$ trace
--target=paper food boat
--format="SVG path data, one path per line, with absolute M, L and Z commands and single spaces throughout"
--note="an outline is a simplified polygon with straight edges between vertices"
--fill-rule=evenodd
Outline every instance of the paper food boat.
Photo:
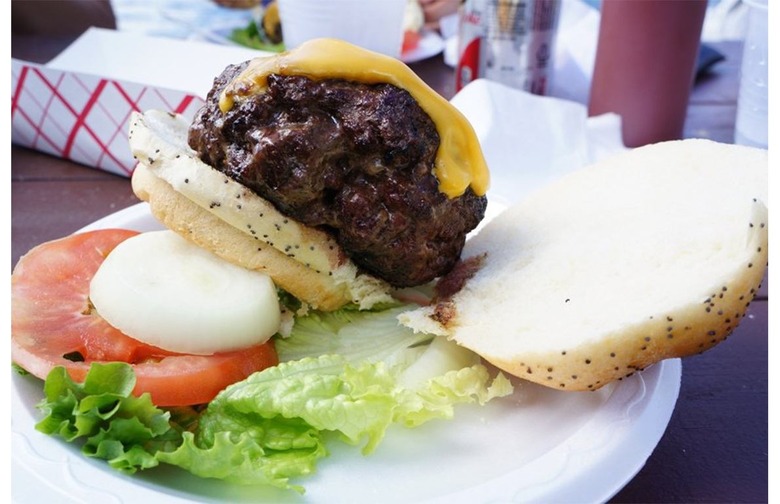
M 159 109 L 180 113 L 191 118 L 201 105 L 216 76 L 228 65 L 244 61 L 266 53 L 245 48 L 148 36 L 134 33 L 91 28 L 52 61 L 44 65 L 12 59 L 12 143 L 120 175 L 129 176 L 135 165 L 127 140 L 128 121 L 132 111 Z

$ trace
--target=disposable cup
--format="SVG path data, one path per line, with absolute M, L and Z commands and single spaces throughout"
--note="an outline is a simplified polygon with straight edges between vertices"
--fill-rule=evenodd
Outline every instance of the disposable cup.
M 403 37 L 403 19 L 407 0 L 278 0 L 284 42 L 287 49 L 293 49 L 308 40 L 316 38 L 334 38 L 343 40 L 370 50 L 394 57 L 400 57 Z
M 623 141 L 627 147 L 632 147 L 682 138 L 690 94 L 693 84 L 702 28 L 707 6 L 707 0 L 601 0 L 601 18 L 595 63 L 590 92 L 589 113 L 594 116 L 613 111 L 621 116 Z
M 767 0 L 745 0 L 745 4 L 749 7 L 747 23 L 747 28 L 743 52 L 735 129 L 735 143 L 765 148 L 768 147 L 768 11 Z

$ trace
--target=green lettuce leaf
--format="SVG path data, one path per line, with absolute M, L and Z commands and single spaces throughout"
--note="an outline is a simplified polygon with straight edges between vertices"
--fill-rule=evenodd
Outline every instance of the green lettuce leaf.
M 154 467 L 159 464 L 155 454 L 161 450 L 172 449 L 181 444 L 181 431 L 171 419 L 171 412 L 155 407 L 147 393 L 137 398 L 131 394 L 135 383 L 135 377 L 131 367 L 124 363 L 93 363 L 83 383 L 74 382 L 63 367 L 56 367 L 48 375 L 44 385 L 44 398 L 37 406 L 45 415 L 36 425 L 36 429 L 44 433 L 61 437 L 67 441 L 83 440 L 82 451 L 87 456 L 105 459 L 113 467 L 123 472 L 132 473 L 139 469 Z
M 180 466 L 202 477 L 220 478 L 243 484 L 268 484 L 302 491 L 302 487 L 289 484 L 289 479 L 313 473 L 317 460 L 327 455 L 324 436 L 329 432 L 338 433 L 344 442 L 354 445 L 364 443 L 362 453 L 367 454 L 373 451 L 394 422 L 411 428 L 433 419 L 452 417 L 455 403 L 483 402 L 512 392 L 511 383 L 501 374 L 493 381 L 484 366 L 478 365 L 453 370 L 432 379 L 415 389 L 398 387 L 396 374 L 383 362 L 367 362 L 355 367 L 338 354 L 287 362 L 252 375 L 247 379 L 229 387 L 215 398 L 201 417 L 199 430 L 194 437 L 186 436 L 184 445 L 174 453 L 159 453 L 159 460 Z
M 360 311 L 348 308 L 330 312 L 313 312 L 304 317 L 298 318 L 288 338 L 281 338 L 276 341 L 276 348 L 281 361 L 293 361 L 308 357 L 317 357 L 330 354 L 342 356 L 346 361 L 356 364 L 366 361 L 374 362 L 383 361 L 391 366 L 398 365 L 407 366 L 419 357 L 424 350 L 424 345 L 432 340 L 432 336 L 422 333 L 416 333 L 398 323 L 397 318 L 400 313 L 409 310 L 409 306 L 397 306 L 379 311 Z

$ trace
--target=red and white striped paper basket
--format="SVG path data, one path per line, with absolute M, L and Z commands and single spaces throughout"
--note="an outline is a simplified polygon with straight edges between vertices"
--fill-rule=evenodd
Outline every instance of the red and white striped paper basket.
M 191 118 L 204 102 L 202 98 L 189 93 L 82 73 L 59 70 L 19 60 L 12 60 L 12 143 L 17 144 L 112 173 L 129 177 L 136 165 L 128 146 L 127 136 L 130 112 L 157 109 L 175 112 Z

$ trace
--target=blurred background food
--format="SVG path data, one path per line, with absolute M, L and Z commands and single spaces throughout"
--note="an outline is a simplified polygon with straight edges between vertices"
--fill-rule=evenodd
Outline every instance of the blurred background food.
M 403 25 L 404 29 L 404 33 L 402 49 L 402 53 L 412 50 L 418 46 L 421 38 L 421 32 L 425 22 L 425 18 L 423 10 L 418 0 L 407 0 L 407 3 L 405 12 Z
M 268 0 L 261 2 L 257 0 L 252 7 L 252 18 L 246 26 L 234 29 L 228 38 L 241 45 L 257 49 L 274 52 L 279 52 L 284 50 L 282 27 L 276 0 Z M 242 1 L 240 0 L 226 0 L 230 1 Z
M 261 19 L 262 30 L 268 38 L 270 42 L 278 44 L 283 41 L 281 22 L 279 14 L 278 5 L 275 1 L 271 1 L 263 11 Z
M 246 26 L 234 29 L 229 36 L 230 40 L 244 46 L 267 51 L 278 52 L 285 49 L 283 42 L 283 29 L 279 15 L 278 4 L 276 0 L 213 0 L 219 4 L 234 7 L 244 3 L 244 8 L 252 8 L 252 19 Z M 402 53 L 414 50 L 419 44 L 422 37 L 421 33 L 425 25 L 425 15 L 419 0 L 407 0 L 403 24 L 404 30 Z

